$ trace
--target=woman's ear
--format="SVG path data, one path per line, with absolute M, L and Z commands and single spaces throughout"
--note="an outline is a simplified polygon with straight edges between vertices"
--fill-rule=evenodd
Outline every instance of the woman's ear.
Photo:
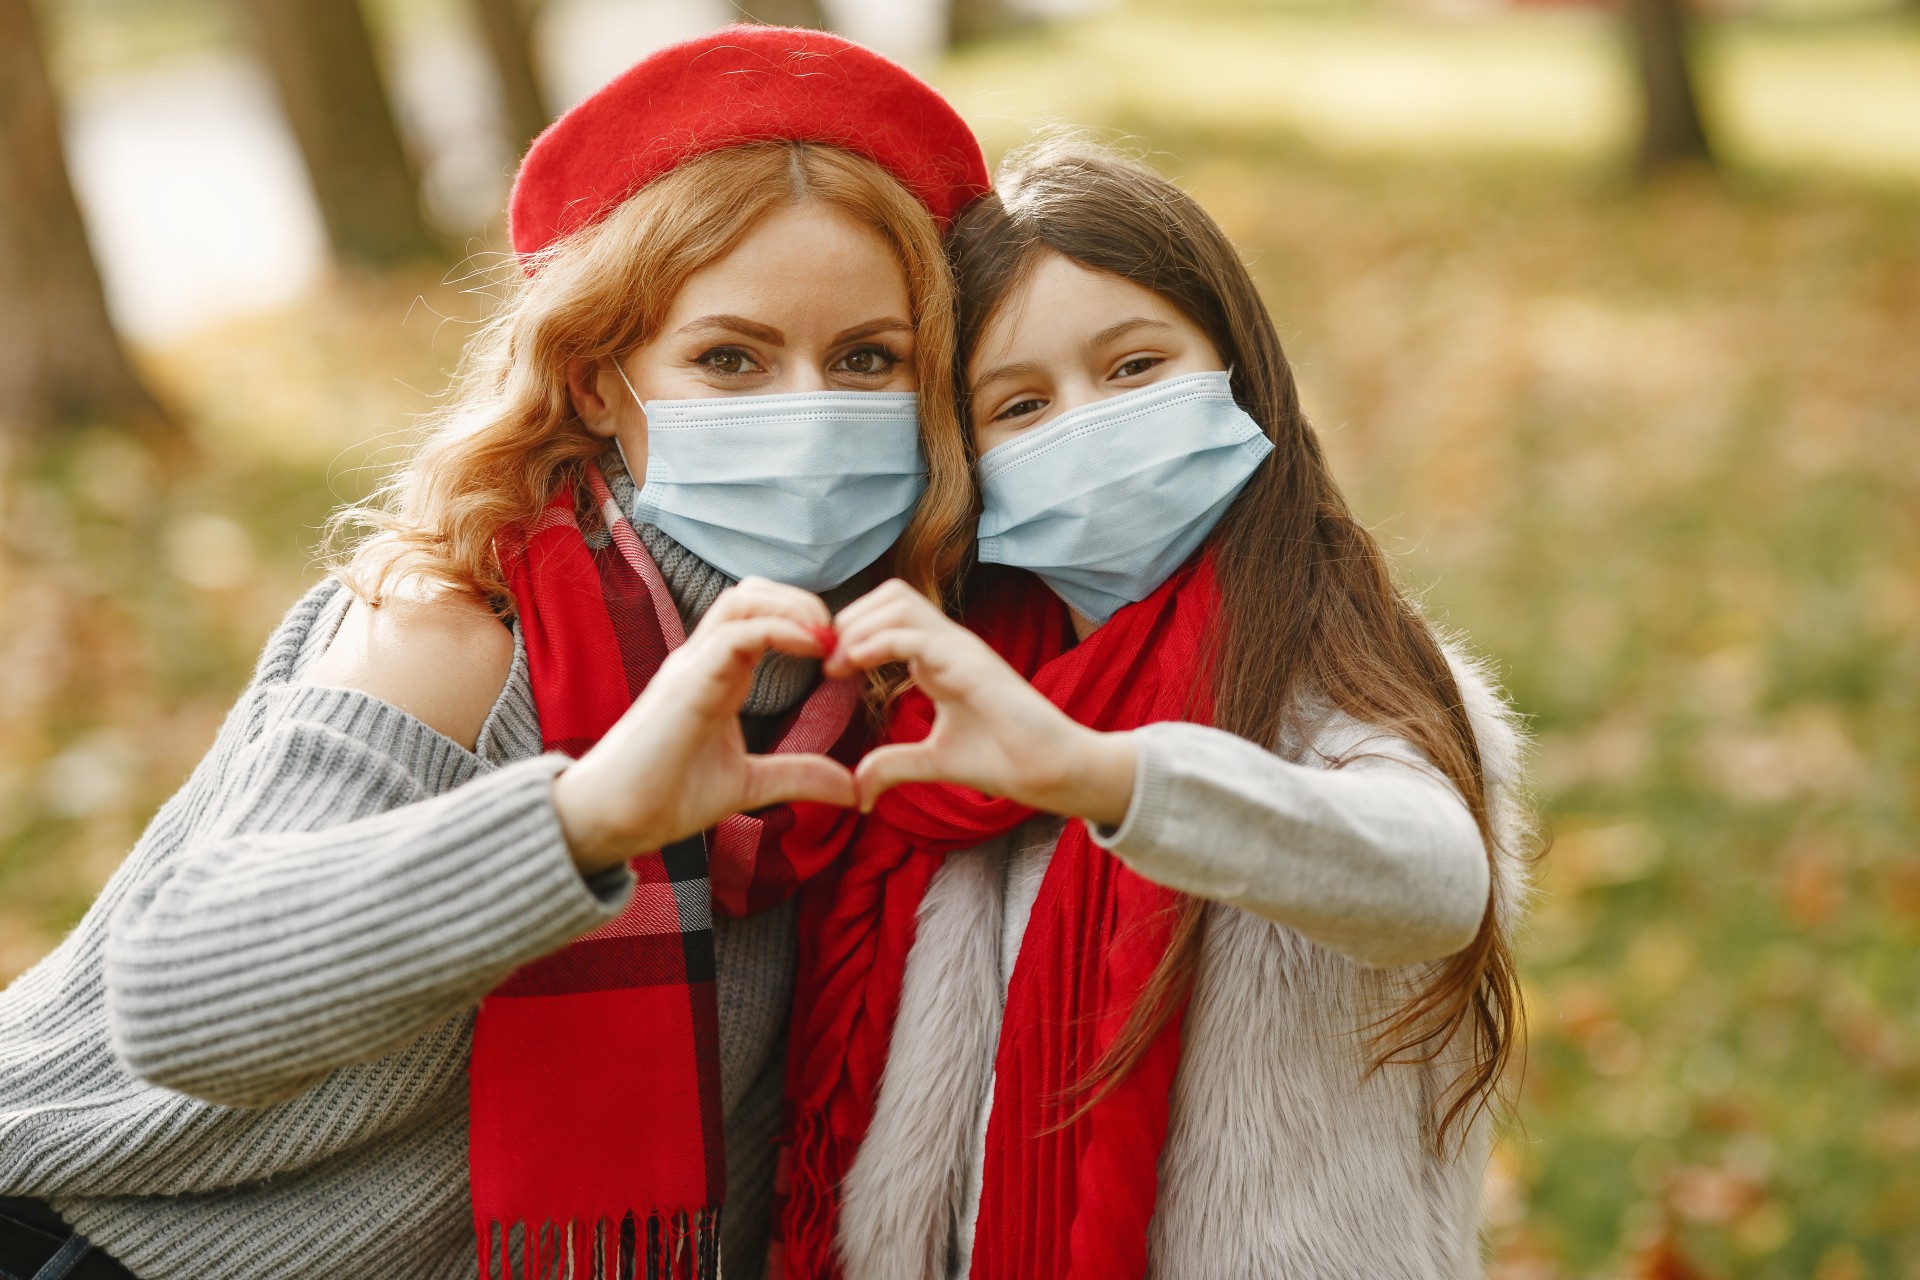
M 571 402 L 582 423 L 594 434 L 609 438 L 615 434 L 617 425 L 615 408 L 608 398 L 609 390 L 603 386 L 604 381 L 612 377 L 605 369 L 602 361 L 578 357 L 567 361 L 566 378 Z

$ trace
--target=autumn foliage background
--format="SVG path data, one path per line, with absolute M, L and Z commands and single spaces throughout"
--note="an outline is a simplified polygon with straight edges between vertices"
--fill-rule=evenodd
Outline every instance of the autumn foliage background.
M 1609 12 L 1140 0 L 1035 25 L 923 64 L 1001 152 L 1037 122 L 1093 125 L 1177 176 L 1223 221 L 1252 262 L 1349 494 L 1436 615 L 1495 657 L 1538 733 L 1537 780 L 1554 839 L 1523 950 L 1532 1050 L 1486 1189 L 1495 1276 L 1854 1280 L 1920 1277 L 1920 480 L 1920 16 L 1837 0 L 1713 13 L 1702 26 L 1699 71 L 1722 171 L 1631 181 L 1632 96 Z M 460 265 L 393 274 L 325 271 L 287 302 L 137 345 L 138 366 L 184 427 L 188 447 L 160 446 L 112 421 L 0 443 L 0 980 L 19 973 L 54 946 L 208 743 L 272 623 L 317 572 L 311 551 L 329 508 L 364 492 L 441 390 L 500 265 L 498 221 L 466 231 Z M 65 89 L 78 96 L 232 37 L 194 5 L 93 1 L 47 12 Z M 394 0 L 373 10 L 400 42 L 453 21 L 448 4 Z

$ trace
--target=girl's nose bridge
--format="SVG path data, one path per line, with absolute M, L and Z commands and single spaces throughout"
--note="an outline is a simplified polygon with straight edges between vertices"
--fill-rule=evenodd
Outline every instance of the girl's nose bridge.
M 1100 384 L 1100 380 L 1091 373 L 1080 369 L 1063 370 L 1056 382 L 1051 416 L 1057 416 L 1092 404 L 1103 398 L 1106 393 Z

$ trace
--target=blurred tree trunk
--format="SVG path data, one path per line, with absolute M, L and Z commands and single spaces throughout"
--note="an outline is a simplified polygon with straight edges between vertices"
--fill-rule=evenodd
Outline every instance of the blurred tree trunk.
M 1007 0 L 949 0 L 948 15 L 948 41 L 950 47 L 957 47 L 1007 34 L 1026 24 L 1028 19 Z
M 830 28 L 821 0 L 735 0 L 734 8 L 743 19 L 775 26 L 807 28 L 825 30 Z
M 533 56 L 533 10 L 527 0 L 470 0 L 470 10 L 486 44 L 500 86 L 503 120 L 516 157 L 523 155 L 531 141 L 552 119 L 543 83 Z
M 107 422 L 151 429 L 164 427 L 169 420 L 133 368 L 113 327 L 63 155 L 58 110 L 32 0 L 0 0 L 0 433 L 10 434 L 78 422 Z
M 358 0 L 245 0 L 242 7 L 251 17 L 259 48 L 271 71 L 290 124 L 301 149 L 333 250 L 342 260 L 377 269 L 440 255 L 440 247 L 424 221 L 419 201 L 417 177 L 398 132 L 369 31 Z
M 1684 0 L 1627 0 L 1626 13 L 1642 89 L 1643 121 L 1638 160 L 1643 175 L 1681 165 L 1712 165 L 1713 155 L 1702 120 L 1691 70 L 1691 40 Z

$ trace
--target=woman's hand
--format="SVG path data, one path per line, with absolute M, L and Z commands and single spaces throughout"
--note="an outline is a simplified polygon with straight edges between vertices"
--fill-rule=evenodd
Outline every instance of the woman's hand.
M 850 806 L 857 800 L 853 774 L 831 757 L 796 753 L 749 755 L 737 717 L 759 660 L 769 649 L 802 656 L 821 656 L 832 619 L 824 604 L 810 592 L 751 577 L 720 595 L 685 644 L 670 654 L 636 702 L 595 746 L 554 779 L 553 801 L 576 865 L 589 875 L 702 831 L 728 815 L 796 799 Z
M 869 752 L 855 771 L 860 808 L 866 812 L 889 787 L 914 780 L 958 783 L 1047 812 L 1078 817 L 1103 825 L 1119 825 L 1132 800 L 1136 753 L 1128 734 L 1098 732 L 1075 723 L 1015 672 L 983 641 L 954 622 L 900 580 L 892 580 L 843 609 L 836 621 L 838 644 L 826 665 L 827 675 L 843 676 L 894 661 L 905 661 L 917 687 L 935 702 L 936 713 L 931 733 L 919 743 L 887 745 Z

